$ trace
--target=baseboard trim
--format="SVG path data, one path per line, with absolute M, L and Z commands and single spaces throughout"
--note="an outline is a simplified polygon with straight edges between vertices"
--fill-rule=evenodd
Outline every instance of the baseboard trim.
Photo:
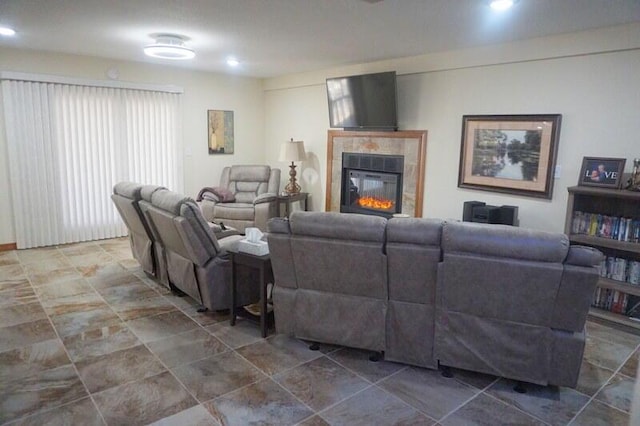
M 15 243 L 8 243 L 6 244 L 0 244 L 0 252 L 5 251 L 17 250 L 17 244 Z

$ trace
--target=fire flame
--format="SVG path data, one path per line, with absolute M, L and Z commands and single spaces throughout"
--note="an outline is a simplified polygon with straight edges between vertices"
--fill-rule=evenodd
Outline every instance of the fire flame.
M 378 209 L 382 209 L 387 210 L 393 207 L 394 202 L 387 199 L 383 199 L 374 197 L 362 197 L 357 200 L 359 206 L 369 208 Z

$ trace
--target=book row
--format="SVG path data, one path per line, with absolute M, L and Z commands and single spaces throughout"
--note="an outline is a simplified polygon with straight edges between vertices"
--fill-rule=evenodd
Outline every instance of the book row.
M 640 261 L 631 260 L 627 259 L 608 256 L 602 262 L 600 266 L 600 275 L 607 278 L 636 285 L 640 285 Z
M 622 314 L 628 314 L 634 307 L 629 303 L 634 297 L 616 290 L 598 287 L 596 290 L 592 306 L 601 309 L 615 313 Z
M 630 242 L 640 242 L 640 219 L 610 216 L 579 211 L 574 211 L 572 218 L 572 225 L 571 232 L 575 234 L 581 234 Z

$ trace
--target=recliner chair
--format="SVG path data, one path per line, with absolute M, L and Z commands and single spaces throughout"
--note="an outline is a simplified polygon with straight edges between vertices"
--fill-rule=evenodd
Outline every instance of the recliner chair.
M 162 281 L 162 276 L 166 276 L 166 267 L 158 253 L 157 240 L 154 236 L 144 215 L 141 210 L 140 203 L 143 202 L 143 194 L 150 194 L 159 189 L 164 189 L 163 187 L 152 185 L 142 185 L 131 182 L 120 182 L 115 185 L 113 189 L 113 193 L 111 197 L 122 219 L 129 231 L 129 238 L 134 258 L 139 262 L 144 271 Z M 165 285 L 169 284 L 164 280 Z
M 219 186 L 215 188 L 204 188 L 201 192 L 200 206 L 207 221 L 221 223 L 235 228 L 243 234 L 246 227 L 256 227 L 266 232 L 268 219 L 278 216 L 278 206 L 277 195 L 279 190 L 281 173 L 279 169 L 273 169 L 269 166 L 263 165 L 238 165 L 223 168 Z M 218 188 L 231 196 L 226 199 L 217 190 Z
M 151 195 L 151 203 L 145 203 L 141 208 L 162 245 L 167 264 L 168 280 L 172 286 L 185 293 L 210 310 L 229 309 L 231 300 L 231 262 L 226 250 L 242 238 L 239 234 L 217 239 L 210 224 L 205 220 L 198 205 L 192 199 L 168 190 L 158 190 Z M 257 285 L 241 285 L 238 289 L 237 300 L 240 306 L 259 301 L 259 290 Z

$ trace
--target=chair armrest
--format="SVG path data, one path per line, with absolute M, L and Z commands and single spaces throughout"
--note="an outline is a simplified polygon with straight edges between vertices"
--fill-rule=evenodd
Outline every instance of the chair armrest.
M 220 202 L 220 198 L 215 194 L 212 192 L 210 192 L 206 191 L 208 192 L 204 192 L 201 194 L 202 200 L 212 201 L 210 202 L 218 203 Z
M 571 245 L 567 257 L 564 262 L 566 264 L 589 267 L 595 267 L 599 266 L 605 256 L 598 250 L 589 246 Z
M 264 203 L 275 201 L 277 198 L 277 194 L 273 193 L 264 193 L 259 195 L 254 199 L 253 203 L 254 205 Z

